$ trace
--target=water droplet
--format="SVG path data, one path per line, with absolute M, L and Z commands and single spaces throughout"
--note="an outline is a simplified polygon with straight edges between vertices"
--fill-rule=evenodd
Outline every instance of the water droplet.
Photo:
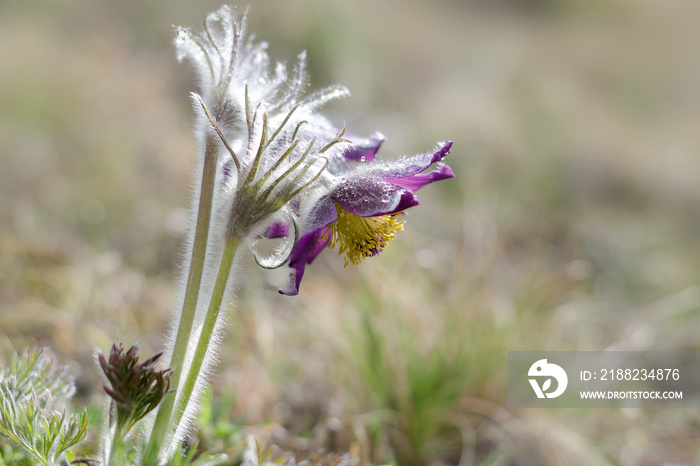
M 362 155 L 364 156 L 361 156 L 360 161 L 361 162 L 366 162 L 367 159 L 366 156 Z

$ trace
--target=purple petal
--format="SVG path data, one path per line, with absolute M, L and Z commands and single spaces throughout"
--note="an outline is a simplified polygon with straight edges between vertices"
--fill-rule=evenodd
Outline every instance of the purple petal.
M 397 212 L 418 204 L 417 199 L 411 192 L 382 179 L 364 176 L 359 173 L 347 179 L 332 191 L 330 198 L 348 212 L 354 215 L 365 217 L 384 215 Z
M 389 162 L 375 163 L 367 166 L 364 172 L 366 175 L 375 176 L 390 181 L 397 178 L 403 178 L 415 175 L 422 172 L 434 163 L 439 161 L 449 154 L 452 145 L 452 141 L 445 141 L 440 148 L 433 152 L 429 153 L 421 154 L 411 157 L 405 157 L 395 161 Z
M 454 177 L 455 175 L 451 168 L 448 165 L 440 163 L 435 170 L 427 173 L 420 173 L 405 177 L 388 179 L 387 181 L 410 191 L 414 192 L 433 182 Z
M 439 161 L 446 157 L 450 152 L 453 142 L 448 140 L 441 143 L 443 146 L 433 153 L 433 158 L 431 164 Z
M 401 198 L 399 202 L 395 208 L 392 211 L 384 213 L 387 214 L 394 213 L 402 211 L 408 208 L 413 207 L 419 205 L 419 200 L 412 192 L 408 190 L 404 190 L 402 193 Z
M 385 140 L 384 136 L 379 133 L 374 134 L 368 138 L 364 138 L 351 134 L 346 133 L 345 137 L 353 143 L 345 152 L 344 156 L 346 160 L 360 162 L 372 162 L 383 141 Z
M 297 295 L 299 290 L 300 285 L 306 266 L 313 258 L 315 252 L 316 256 L 319 252 L 316 250 L 323 228 L 319 228 L 307 234 L 302 236 L 295 246 L 290 257 L 289 265 L 290 269 L 289 281 L 287 287 L 279 290 L 281 294 L 292 296 Z
M 326 233 L 326 229 L 322 228 L 319 230 L 322 234 L 318 239 L 314 248 L 311 252 L 307 258 L 307 263 L 310 264 L 321 251 L 326 248 L 326 247 L 330 241 L 332 234 L 332 228 Z M 327 234 L 324 238 L 323 234 Z
M 314 201 L 306 215 L 301 214 L 305 219 L 302 228 L 302 236 L 320 228 L 325 228 L 337 219 L 337 211 L 329 195 L 324 195 Z
M 289 261 L 289 266 L 291 269 L 287 287 L 278 291 L 282 294 L 291 296 L 298 294 L 300 284 L 307 264 L 311 263 L 316 256 L 320 253 L 327 244 L 330 238 L 323 240 L 322 236 L 329 225 L 337 219 L 337 212 L 332 202 L 329 197 L 326 196 L 317 201 L 310 213 L 304 229 L 308 232 L 302 235 L 292 251 Z

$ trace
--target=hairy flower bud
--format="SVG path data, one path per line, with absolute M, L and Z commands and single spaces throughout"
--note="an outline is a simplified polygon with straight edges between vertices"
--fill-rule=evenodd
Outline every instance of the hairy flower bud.
M 120 430 L 126 433 L 140 420 L 157 406 L 169 391 L 171 370 L 169 369 L 159 371 L 155 370 L 155 366 L 162 354 L 161 352 L 141 363 L 138 362 L 139 345 L 134 345 L 125 352 L 121 343 L 112 345 L 108 360 L 102 353 L 98 354 L 99 363 L 109 383 L 103 387 L 106 393 L 112 398 L 111 421 Z

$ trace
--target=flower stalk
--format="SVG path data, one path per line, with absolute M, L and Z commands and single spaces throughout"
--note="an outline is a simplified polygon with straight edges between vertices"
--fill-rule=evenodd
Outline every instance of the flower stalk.
M 223 301 L 236 252 L 240 243 L 237 238 L 228 238 L 222 256 L 216 280 L 205 319 L 189 369 L 178 391 L 177 405 L 172 412 L 170 421 L 172 426 L 179 426 L 184 415 L 187 411 L 190 403 L 196 402 L 193 397 L 197 383 L 201 376 L 201 371 L 206 357 L 211 351 L 211 345 L 219 319 Z
M 189 265 L 188 277 L 184 299 L 170 363 L 173 373 L 171 378 L 177 391 L 181 379 L 197 308 L 207 251 L 217 168 L 218 152 L 218 141 L 216 135 L 209 132 L 206 137 L 200 192 L 197 211 L 197 217 Z M 158 444 L 162 444 L 165 439 L 169 425 L 173 425 L 170 420 L 175 400 L 175 393 L 166 397 L 159 409 L 149 442 L 149 450 L 155 450 Z

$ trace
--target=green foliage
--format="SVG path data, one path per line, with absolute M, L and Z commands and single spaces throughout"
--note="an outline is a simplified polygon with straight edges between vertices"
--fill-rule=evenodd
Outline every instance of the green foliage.
M 201 406 L 197 421 L 197 427 L 200 449 L 208 451 L 224 451 L 231 457 L 239 457 L 245 448 L 245 441 L 242 431 L 242 424 L 230 419 L 234 398 L 230 390 L 224 392 L 218 400 L 214 399 L 211 388 L 209 386 L 202 395 Z
M 204 453 L 198 453 L 196 448 L 191 448 L 186 455 L 175 455 L 170 461 L 166 463 L 166 466 L 213 466 L 222 464 L 227 460 L 227 456 L 222 454 L 214 454 L 206 452 Z
M 55 398 L 70 398 L 74 393 L 75 389 L 71 380 L 63 367 L 57 367 L 51 359 L 43 350 L 34 349 L 25 352 L 21 355 L 15 355 L 10 362 L 10 367 L 0 372 L 0 382 L 3 394 L 11 394 L 19 401 L 34 394 L 39 394 L 37 401 L 45 403 L 44 408 Z
M 112 451 L 113 457 L 106 459 L 112 464 L 120 466 L 124 465 L 139 466 L 213 466 L 222 464 L 227 461 L 228 457 L 223 454 L 214 453 L 207 451 L 204 452 L 195 445 L 183 452 L 177 451 L 169 460 L 162 462 L 157 459 L 158 452 L 152 452 L 148 453 L 142 442 L 138 448 L 130 448 L 129 451 Z
M 351 355 L 358 371 L 360 381 L 370 396 L 363 403 L 362 409 L 375 413 L 379 426 L 369 426 L 380 434 L 373 443 L 381 442 L 382 432 L 388 439 L 396 462 L 401 465 L 426 465 L 437 456 L 446 459 L 458 457 L 463 446 L 459 433 L 461 421 L 455 415 L 460 401 L 468 394 L 473 395 L 486 386 L 498 364 L 492 362 L 502 350 L 506 329 L 495 331 L 494 326 L 481 323 L 475 314 L 470 326 L 460 325 L 460 317 L 449 303 L 443 303 L 434 322 L 412 322 L 412 309 L 398 308 L 396 300 L 382 298 L 373 289 L 366 289 L 356 303 L 359 318 L 358 325 L 348 328 L 348 340 L 351 346 Z M 374 458 L 375 461 L 386 461 L 388 458 Z
M 0 437 L 0 466 L 23 466 L 31 464 L 23 453 L 12 448 L 12 445 L 8 443 L 4 443 Z
M 51 358 L 47 356 L 43 350 L 31 350 L 13 358 L 8 368 L 0 370 L 0 396 L 2 400 L 0 411 L 0 434 L 21 450 L 33 463 L 50 466 L 67 463 L 67 452 L 84 439 L 87 432 L 88 420 L 87 413 L 67 414 L 65 408 L 61 411 L 56 410 L 57 402 L 68 399 L 75 391 L 72 381 L 67 375 L 64 368 L 57 368 Z M 3 461 L 5 461 L 7 450 L 3 450 Z M 10 458 L 16 457 L 15 452 L 10 452 Z
M 271 446 L 263 446 L 257 439 L 250 437 L 248 441 L 248 445 L 245 452 L 242 466 L 262 466 L 271 465 L 294 466 L 298 465 L 311 466 L 353 466 L 357 464 L 357 459 L 350 458 L 348 454 L 341 456 L 330 454 L 325 454 L 321 451 L 314 452 L 309 455 L 297 455 L 281 452 L 277 449 Z

